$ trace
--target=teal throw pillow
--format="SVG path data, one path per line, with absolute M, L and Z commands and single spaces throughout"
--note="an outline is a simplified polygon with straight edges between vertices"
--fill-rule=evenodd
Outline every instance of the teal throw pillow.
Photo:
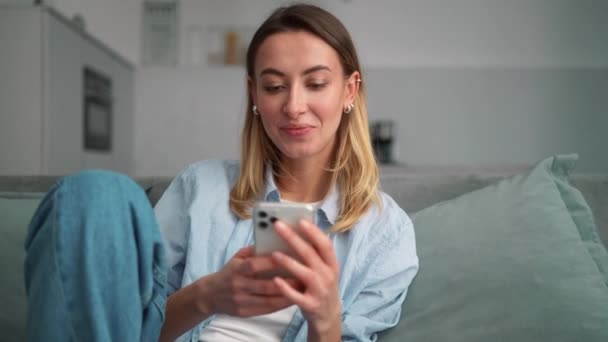
M 591 212 L 579 191 L 569 184 L 567 176 L 574 166 L 577 155 L 562 155 L 543 160 L 529 171 L 500 181 L 493 185 L 429 207 L 413 215 L 420 265 L 420 269 L 410 288 L 403 307 L 401 320 L 396 327 L 381 334 L 381 341 L 446 341 L 455 342 L 496 341 L 571 341 L 608 342 L 608 280 L 606 272 L 608 254 L 599 240 Z
M 12 341 L 25 341 L 25 326 L 26 300 L 23 275 L 24 249 L 24 242 L 30 220 L 44 194 L 40 193 L 24 193 L 0 192 L 0 309 L 0 328 L 1 340 Z

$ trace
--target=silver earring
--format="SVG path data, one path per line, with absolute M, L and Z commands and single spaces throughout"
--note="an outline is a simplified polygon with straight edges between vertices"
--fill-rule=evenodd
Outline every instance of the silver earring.
M 354 107 L 355 106 L 351 103 L 349 104 L 348 104 L 344 110 L 344 113 L 347 114 L 351 113 Z
M 259 113 L 257 109 L 257 106 L 256 105 L 252 105 L 252 108 L 251 109 L 254 115 L 259 115 Z

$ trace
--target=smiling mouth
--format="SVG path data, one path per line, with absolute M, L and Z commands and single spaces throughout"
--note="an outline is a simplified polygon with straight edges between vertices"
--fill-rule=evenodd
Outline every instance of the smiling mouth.
M 302 136 L 304 135 L 313 129 L 313 127 L 309 126 L 287 126 L 289 127 L 284 127 L 280 129 L 291 136 Z

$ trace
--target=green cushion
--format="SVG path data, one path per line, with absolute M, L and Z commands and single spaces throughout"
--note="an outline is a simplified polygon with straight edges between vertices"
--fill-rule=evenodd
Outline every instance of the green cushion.
M 0 340 L 13 341 L 25 341 L 25 324 L 26 302 L 23 275 L 24 249 L 24 242 L 29 222 L 44 194 L 38 193 L 14 193 L 0 192 L 0 303 Z
M 590 210 L 580 193 L 568 183 L 567 176 L 577 160 L 576 155 L 555 156 L 542 161 L 529 171 L 501 181 L 496 184 L 429 207 L 413 215 L 420 261 L 419 273 L 412 284 L 403 306 L 402 318 L 397 326 L 381 335 L 381 341 L 559 341 L 608 341 L 608 278 L 606 272 L 608 254 L 599 240 Z

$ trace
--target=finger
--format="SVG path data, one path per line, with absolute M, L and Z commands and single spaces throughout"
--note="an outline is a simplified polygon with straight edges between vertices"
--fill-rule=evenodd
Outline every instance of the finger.
M 314 273 L 311 269 L 299 262 L 293 258 L 283 253 L 279 252 L 273 252 L 272 257 L 275 258 L 276 262 L 285 269 L 289 272 L 307 287 L 316 288 L 316 278 Z
M 237 266 L 237 271 L 240 273 L 251 277 L 279 269 L 279 267 L 271 256 L 253 256 L 244 261 Z
M 298 291 L 304 291 L 305 287 L 304 283 L 298 279 L 294 278 L 288 278 L 282 277 L 282 279 L 286 281 L 290 286 Z
M 294 304 L 290 299 L 283 295 L 277 296 L 266 296 L 246 295 L 242 295 L 237 300 L 237 307 L 235 310 L 235 314 L 240 317 L 247 317 L 270 313 L 287 307 Z
M 241 248 L 233 257 L 233 259 L 238 258 L 238 259 L 242 259 L 250 257 L 254 255 L 254 250 L 253 246 L 248 246 Z
M 285 297 L 295 304 L 301 308 L 305 309 L 309 307 L 309 301 L 306 295 L 298 291 L 292 287 L 283 279 L 279 277 L 275 277 L 273 280 L 278 288 L 280 289 L 284 297 Z
M 257 279 L 253 278 L 243 277 L 240 281 L 239 288 L 244 291 L 248 293 L 260 296 L 276 296 L 281 294 L 280 290 L 276 286 L 276 284 L 270 279 Z
M 277 233 L 291 248 L 302 260 L 306 265 L 314 267 L 316 265 L 323 263 L 323 261 L 314 248 L 310 244 L 297 234 L 294 230 L 289 228 L 286 224 L 280 221 L 274 222 L 274 227 Z
M 309 221 L 305 220 L 302 220 L 299 222 L 300 226 L 300 230 L 308 241 L 317 251 L 323 261 L 333 269 L 336 271 L 339 267 L 335 252 L 334 247 L 331 241 L 327 235 L 317 226 Z

